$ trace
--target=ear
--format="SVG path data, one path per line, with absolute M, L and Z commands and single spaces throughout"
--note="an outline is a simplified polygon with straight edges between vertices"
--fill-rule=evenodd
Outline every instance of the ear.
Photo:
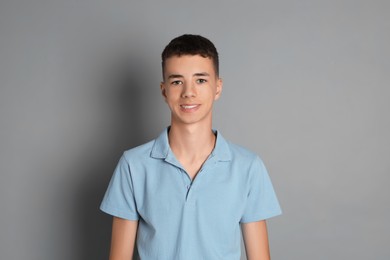
M 165 101 L 166 101 L 166 97 L 167 99 L 166 95 L 165 82 L 161 82 L 160 84 L 160 88 L 162 96 L 163 96 Z
M 220 98 L 223 87 L 223 82 L 222 78 L 218 78 L 216 84 L 216 92 L 214 100 L 218 100 Z

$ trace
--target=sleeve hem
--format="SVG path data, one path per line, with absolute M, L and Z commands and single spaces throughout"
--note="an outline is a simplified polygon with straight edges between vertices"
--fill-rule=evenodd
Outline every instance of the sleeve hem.
M 277 210 L 277 211 L 270 212 L 266 214 L 261 214 L 249 216 L 241 219 L 240 222 L 241 223 L 247 223 L 260 221 L 268 219 L 273 217 L 278 216 L 282 214 L 282 212 L 281 210 Z
M 110 215 L 121 218 L 129 220 L 139 220 L 139 215 L 137 214 L 130 213 L 130 212 L 118 209 L 105 205 L 101 205 L 100 208 L 100 210 Z

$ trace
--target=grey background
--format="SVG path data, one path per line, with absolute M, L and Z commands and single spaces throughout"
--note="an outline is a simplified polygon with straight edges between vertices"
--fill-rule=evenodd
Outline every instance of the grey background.
M 160 71 L 160 53 L 170 39 L 184 33 L 199 33 L 213 40 L 220 52 L 224 92 L 215 109 L 215 125 L 225 137 L 258 153 L 266 163 L 285 214 L 269 221 L 272 259 L 390 259 L 390 208 L 389 204 L 390 142 L 390 72 L 390 1 L 179 1 L 175 2 L 129 1 L 77 1 L 1 0 L 0 5 L 0 180 L 0 258 L 6 260 L 107 259 L 109 244 L 111 219 L 99 211 L 98 207 L 117 161 L 124 150 L 152 139 L 169 123 L 169 113 L 159 93 Z

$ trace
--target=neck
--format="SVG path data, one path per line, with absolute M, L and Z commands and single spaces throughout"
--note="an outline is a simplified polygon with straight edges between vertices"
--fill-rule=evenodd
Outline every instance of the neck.
M 212 131 L 211 126 L 206 127 L 197 125 L 179 126 L 173 124 L 170 129 L 168 137 L 170 146 L 174 154 L 180 159 L 193 160 L 207 156 L 211 153 L 215 145 L 216 137 Z

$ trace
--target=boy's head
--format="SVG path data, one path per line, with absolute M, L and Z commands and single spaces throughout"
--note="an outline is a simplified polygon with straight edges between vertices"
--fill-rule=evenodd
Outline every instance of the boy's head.
M 164 78 L 165 66 L 165 61 L 169 58 L 173 56 L 192 55 L 199 55 L 205 58 L 210 58 L 213 63 L 215 72 L 218 77 L 219 73 L 219 61 L 218 54 L 217 50 L 212 42 L 206 38 L 199 35 L 184 34 L 184 35 L 175 38 L 166 46 L 161 55 L 162 59 L 162 68 L 163 76 Z

